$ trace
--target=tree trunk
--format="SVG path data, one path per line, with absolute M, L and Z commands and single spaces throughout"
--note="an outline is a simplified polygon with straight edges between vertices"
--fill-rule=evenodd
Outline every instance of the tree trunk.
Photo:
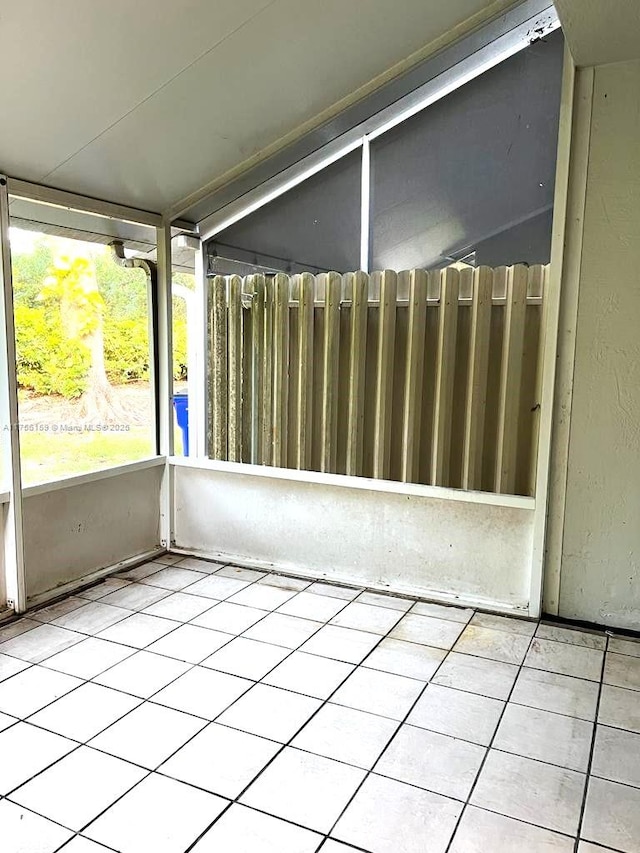
M 85 337 L 84 341 L 89 348 L 91 355 L 91 364 L 87 379 L 87 389 L 80 400 L 79 414 L 81 419 L 89 424 L 123 424 L 128 422 L 130 418 L 118 400 L 106 375 L 104 357 L 104 345 L 102 319 L 100 319 L 96 329 L 89 335 Z

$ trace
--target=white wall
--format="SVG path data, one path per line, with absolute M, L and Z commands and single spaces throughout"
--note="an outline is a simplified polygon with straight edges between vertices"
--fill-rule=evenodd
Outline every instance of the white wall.
M 7 504 L 3 502 L 0 506 L 0 613 L 5 608 L 7 599 L 4 550 L 3 533 L 5 526 L 5 520 Z
M 534 499 L 460 492 L 439 488 L 398 486 L 396 491 L 381 491 L 381 482 L 361 480 L 357 486 L 337 484 L 348 479 L 335 475 L 307 474 L 314 483 L 294 479 L 291 472 L 263 469 L 251 474 L 249 466 L 206 462 L 199 466 L 187 463 L 174 467 L 175 503 L 174 530 L 175 548 L 248 565 L 267 567 L 444 600 L 457 600 L 501 610 L 527 609 L 529 599 Z
M 560 571 L 559 612 L 561 616 L 640 630 L 640 61 L 634 61 L 595 68 L 578 301 L 574 377 Z
M 124 473 L 103 472 L 102 478 L 88 481 L 86 477 L 73 478 L 68 485 L 60 481 L 48 487 L 37 487 L 25 490 L 23 513 L 25 568 L 28 601 L 69 583 L 79 582 L 96 571 L 159 548 L 160 487 L 163 465 L 154 463 L 151 467 L 143 467 Z

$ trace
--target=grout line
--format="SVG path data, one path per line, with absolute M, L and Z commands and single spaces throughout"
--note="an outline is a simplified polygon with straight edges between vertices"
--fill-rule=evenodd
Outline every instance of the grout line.
M 469 624 L 470 620 L 466 623 L 458 623 L 460 626 L 460 631 L 455 641 L 453 641 L 450 649 L 446 651 L 445 655 L 429 678 L 426 682 L 416 698 L 411 704 L 407 712 L 401 720 L 399 721 L 395 731 L 378 757 L 370 769 L 368 769 L 364 777 L 343 809 L 327 834 L 327 837 L 331 836 L 339 822 L 356 797 L 366 781 L 374 774 L 375 767 L 394 741 L 402 727 L 406 724 L 409 717 L 431 683 L 433 679 L 449 656 L 453 647 Z M 395 780 L 402 784 L 399 780 Z
M 490 741 L 486 748 L 485 754 L 481 762 L 462 809 L 458 818 L 446 849 L 446 853 L 450 851 L 461 824 L 463 818 L 475 789 L 482 773 L 488 757 L 490 754 L 503 718 L 520 675 L 524 666 L 524 662 L 535 638 L 535 631 L 530 640 L 517 672 L 510 690 L 506 699 L 492 736 Z
M 252 682 L 251 686 L 247 688 L 245 692 L 221 711 L 213 720 L 206 720 L 203 718 L 198 717 L 198 715 L 192 714 L 190 712 L 178 711 L 178 709 L 171 709 L 177 711 L 180 713 L 185 713 L 193 718 L 201 720 L 205 720 L 205 724 L 203 727 L 190 738 L 182 744 L 169 756 L 163 759 L 163 760 L 159 766 L 153 770 L 149 771 L 149 768 L 140 768 L 148 771 L 141 781 L 135 785 L 111 803 L 98 815 L 94 816 L 90 822 L 84 828 L 75 833 L 78 835 L 91 823 L 98 819 L 98 817 L 117 802 L 124 796 L 130 792 L 135 787 L 151 775 L 156 772 L 163 776 L 169 778 L 173 778 L 161 772 L 158 768 L 167 761 L 180 750 L 184 747 L 194 738 L 199 734 L 203 732 L 211 723 L 215 722 L 219 725 L 229 725 L 224 723 L 217 723 L 218 718 L 223 714 L 237 702 L 245 696 L 256 684 L 263 683 L 263 679 L 265 678 L 275 669 L 282 663 L 283 663 L 293 654 L 298 651 L 302 652 L 302 647 L 314 636 L 325 627 L 332 625 L 331 620 L 341 613 L 352 603 L 358 603 L 357 598 L 348 600 L 334 598 L 330 596 L 325 597 L 330 598 L 335 601 L 342 601 L 343 605 L 337 612 L 334 616 L 331 616 L 329 620 L 324 620 L 314 632 L 294 649 L 289 649 L 286 647 L 280 647 L 283 648 L 287 648 L 288 653 L 283 660 L 278 663 L 267 673 L 264 674 L 260 680 L 256 681 L 252 679 L 246 679 Z M 246 791 L 259 777 L 266 769 L 277 757 L 281 755 L 285 748 L 294 748 L 306 753 L 316 756 L 317 754 L 312 752 L 309 750 L 300 749 L 299 747 L 294 747 L 291 745 L 293 741 L 304 727 L 309 724 L 314 717 L 330 702 L 332 698 L 335 694 L 345 682 L 349 678 L 361 667 L 372 671 L 383 672 L 387 672 L 384 670 L 374 670 L 366 666 L 366 662 L 369 657 L 379 646 L 382 641 L 388 638 L 389 635 L 394 629 L 404 616 L 408 615 L 411 611 L 397 610 L 394 608 L 383 608 L 386 610 L 391 611 L 395 611 L 398 615 L 395 625 L 388 629 L 386 634 L 379 635 L 375 634 L 380 637 L 379 638 L 377 643 L 375 644 L 358 664 L 352 664 L 352 669 L 345 677 L 342 681 L 334 690 L 325 700 L 321 700 L 320 699 L 321 703 L 316 710 L 300 727 L 285 744 L 282 744 L 280 749 L 276 753 L 273 757 L 262 769 L 256 776 L 252 778 L 248 785 L 243 789 L 234 800 L 230 801 L 229 805 L 225 808 L 212 824 L 209 825 L 198 839 L 196 839 L 188 848 L 190 851 L 200 838 L 217 822 L 233 803 L 237 802 L 239 799 Z M 378 758 L 373 766 L 374 768 L 382 756 L 386 751 L 395 738 L 397 734 L 401 727 L 405 724 L 407 720 L 409 715 L 417 703 L 424 694 L 429 684 L 433 683 L 433 679 L 436 675 L 442 665 L 448 660 L 451 653 L 452 653 L 453 649 L 447 650 L 440 650 L 446 652 L 446 653 L 443 659 L 438 665 L 436 669 L 432 674 L 429 679 L 425 684 L 419 695 L 413 703 L 411 707 L 403 719 L 398 724 L 394 733 L 388 741 L 387 745 Z M 464 807 L 461 813 L 457 823 L 450 844 L 452 843 L 454 838 L 467 805 L 469 804 L 469 800 L 477 783 L 483 768 L 485 762 L 491 748 L 499 727 L 502 716 L 503 716 L 507 706 L 511 700 L 510 698 L 513 692 L 515 685 L 517 681 L 517 676 L 509 693 L 509 696 L 506 701 L 501 715 L 497 725 L 492 739 L 490 745 L 486 749 L 485 756 L 476 776 L 474 783 L 467 799 Z M 102 731 L 104 731 L 109 728 L 117 722 L 121 721 L 133 711 L 142 706 L 146 702 L 151 702 L 156 695 L 160 692 L 166 687 L 173 683 L 197 666 L 201 666 L 203 662 L 202 661 L 199 663 L 191 664 L 187 670 L 176 677 L 176 678 L 164 685 L 155 692 L 148 697 L 133 697 L 139 700 L 141 700 L 138 705 L 122 717 L 105 727 Z M 79 688 L 84 683 L 98 683 L 92 680 L 96 678 L 127 660 L 139 652 L 143 651 L 147 651 L 149 646 L 153 644 L 157 640 L 153 640 L 147 647 L 131 647 L 131 654 L 126 658 L 121 661 L 119 661 L 96 675 L 91 678 L 93 679 L 81 679 L 81 683 L 68 692 L 65 696 L 69 695 Z M 364 777 L 362 781 L 339 816 L 337 821 L 333 825 L 329 832 L 325 834 L 325 838 L 321 842 L 321 846 L 325 845 L 330 833 L 334 829 L 338 822 L 357 794 L 365 780 L 374 772 L 372 767 L 371 769 L 366 771 Z M 262 621 L 268 616 L 278 612 L 278 610 L 274 609 L 275 610 L 265 611 L 264 616 L 260 618 L 257 622 L 247 628 L 240 634 L 229 634 L 229 639 L 227 643 L 211 654 L 214 654 L 221 649 L 226 647 L 231 642 L 235 639 L 241 637 L 255 625 Z M 47 770 L 59 761 L 76 751 L 76 749 L 83 745 L 87 745 L 87 747 L 107 755 L 111 755 L 110 753 L 106 753 L 102 750 L 97 749 L 94 747 L 89 747 L 88 744 L 83 743 L 79 743 L 77 748 L 72 750 L 64 756 L 46 767 L 44 770 L 38 773 L 34 774 L 33 778 L 46 770 Z M 63 649 L 55 652 L 44 659 L 36 663 L 32 663 L 27 661 L 21 661 L 28 664 L 25 670 L 21 670 L 22 673 L 33 666 L 42 665 L 43 667 L 48 669 L 46 666 L 46 661 L 51 657 L 53 657 L 68 649 Z M 219 604 L 223 602 L 236 604 L 236 606 L 251 606 L 247 605 L 238 604 L 229 600 L 230 596 L 225 599 L 220 600 L 218 599 L 212 599 L 212 606 L 207 610 L 202 613 L 208 613 L 215 607 Z M 123 645 L 123 644 L 100 637 L 95 634 L 90 635 L 85 635 L 82 640 L 73 645 L 77 645 L 90 637 L 97 639 L 101 639 L 107 642 L 113 642 L 117 645 Z M 184 625 L 192 624 L 192 620 L 188 621 L 172 620 L 178 622 L 175 628 L 170 631 L 164 636 L 168 636 L 180 627 Z M 295 599 L 296 596 L 300 594 L 300 592 L 308 592 L 309 590 L 307 586 L 305 589 L 298 591 L 283 603 L 280 607 Z M 271 686 L 275 689 L 283 690 L 281 691 L 286 692 L 293 693 L 296 695 L 307 695 L 305 694 L 301 694 L 296 691 L 291 690 L 287 688 L 277 687 L 274 685 L 265 685 L 267 686 Z M 353 630 L 365 633 L 374 633 L 361 628 L 352 628 L 349 626 L 333 626 L 338 627 L 348 630 Z M 593 748 L 595 741 L 595 736 L 597 720 L 597 709 L 596 711 L 596 724 L 594 724 L 594 730 L 592 740 L 592 752 L 590 757 L 589 766 L 589 770 L 591 766 L 591 760 L 593 752 Z M 29 716 L 33 716 L 41 710 L 42 710 L 60 699 L 64 699 L 64 696 L 58 698 L 53 700 L 42 708 L 35 711 Z M 304 652 L 312 655 L 322 658 L 326 660 L 333 660 L 335 661 L 339 659 L 323 655 L 316 655 L 312 652 Z M 250 582 L 244 587 L 241 589 L 245 589 L 254 584 L 259 583 L 265 577 L 264 573 L 260 579 L 256 579 L 252 582 Z M 402 642 L 408 642 L 417 647 L 430 648 L 437 648 L 418 643 L 414 643 L 406 640 Z M 284 615 L 291 616 L 291 618 L 300 618 L 307 621 L 320 621 L 316 619 L 309 619 L 305 617 L 294 616 L 290 614 L 279 614 Z M 459 622 L 458 623 L 456 623 L 460 625 L 460 634 L 462 634 L 470 622 L 465 623 Z M 184 592 L 184 590 L 166 590 L 169 596 L 177 593 Z M 320 758 L 324 758 L 330 761 L 335 761 L 342 764 L 347 764 L 346 762 L 342 762 L 338 759 L 331 759 L 324 756 L 319 756 Z M 401 784 L 406 784 L 419 790 L 427 790 L 420 786 L 414 785 L 405 782 Z M 133 696 L 133 694 L 129 694 L 125 691 L 119 690 L 116 688 L 109 687 L 108 689 L 112 689 L 123 694 Z M 602 677 L 599 685 L 598 704 L 598 708 L 599 706 L 600 694 L 602 690 Z M 524 667 L 524 657 L 522 663 L 518 667 L 518 676 Z M 480 658 L 492 663 L 501 663 L 498 661 L 496 661 L 490 658 Z M 87 599 L 87 603 L 99 603 L 101 599 L 90 600 L 92 599 Z M 298 826 L 297 824 L 284 818 L 277 818 L 293 825 Z M 143 613 L 143 610 L 139 610 L 137 611 L 130 611 L 127 615 L 135 615 L 135 613 Z M 156 654 L 160 657 L 168 658 L 168 655 L 162 655 L 161 653 L 153 652 L 148 652 L 151 653 Z M 583 798 L 583 812 L 584 810 L 584 804 L 586 800 L 586 783 L 585 785 L 585 790 Z M 402 676 L 397 673 L 388 673 L 388 674 L 407 678 L 411 678 L 411 676 Z M 199 789 L 198 786 L 192 785 L 189 783 L 185 783 L 180 780 L 176 780 L 182 782 L 182 784 L 188 784 L 192 787 L 197 788 L 200 790 L 207 790 L 205 789 Z M 243 676 L 238 676 L 232 673 L 222 673 L 231 677 L 241 677 Z M 536 637 L 535 634 L 530 638 L 529 646 L 530 648 L 531 644 Z M 127 759 L 120 759 L 125 760 L 132 765 L 140 767 L 140 765 L 136 765 L 135 762 L 132 762 Z M 592 681 L 587 679 L 581 679 L 577 679 L 589 683 L 596 683 Z M 174 564 L 167 564 L 162 567 L 169 568 L 174 567 Z M 264 642 L 269 645 L 274 645 L 263 640 L 256 640 L 256 642 Z M 220 672 L 208 667 L 203 667 L 204 669 L 208 669 L 214 672 Z M 603 655 L 603 668 L 606 657 L 606 651 Z M 428 618 L 436 619 L 440 617 L 433 616 L 429 617 L 429 616 L 425 614 L 425 615 Z M 18 721 L 27 722 L 29 718 L 23 718 Z M 22 785 L 26 785 L 29 780 L 27 780 L 17 787 L 22 787 Z M 368 711 L 363 712 L 368 713 L 375 715 L 376 712 Z M 196 619 L 203 614 L 199 614 L 191 618 Z M 268 738 L 264 738 L 264 735 L 255 735 L 261 737 L 262 737 L 266 740 L 271 740 Z M 500 633 L 506 634 L 510 634 L 513 632 L 504 632 L 504 631 Z M 579 647 L 578 644 L 564 644 L 567 645 L 573 645 Z M 146 586 L 153 586 L 150 584 L 140 584 Z M 548 642 L 563 642 L 559 641 L 552 640 Z M 452 688 L 447 686 L 447 689 L 459 689 L 457 688 Z M 301 827 L 301 828 L 309 830 L 309 827 Z M 375 607 L 376 605 L 372 604 L 367 606 Z M 480 656 L 468 655 L 470 657 L 478 657 Z M 28 724 L 36 726 L 38 724 L 32 723 Z M 353 847 L 354 850 L 360 849 L 362 848 Z M 417 681 L 421 681 L 421 679 L 411 679 Z M 191 663 L 189 662 L 181 661 L 181 663 Z M 577 676 L 564 676 L 573 678 Z M 222 797 L 222 799 L 230 799 L 227 797 Z M 54 626 L 57 627 L 64 628 L 64 626 Z M 110 591 L 104 594 L 107 595 L 112 591 Z M 70 646 L 66 648 L 72 648 L 75 646 Z M 171 660 L 177 660 L 174 658 L 169 658 Z M 259 809 L 253 809 L 257 811 L 262 811 Z M 238 593 L 231 593 L 232 596 Z M 219 630 L 217 629 L 206 629 L 209 630 Z M 19 672 L 14 674 L 15 675 L 21 674 Z M 439 733 L 445 736 L 448 736 L 443 733 Z M 207 791 L 210 795 L 213 792 Z M 457 654 L 467 654 L 458 652 Z M 350 663 L 352 662 L 347 662 L 343 661 L 343 663 Z M 14 676 L 9 676 L 8 680 Z M 539 761 L 539 759 L 529 759 L 534 760 Z M 176 568 L 180 568 L 179 566 L 175 565 Z M 153 614 L 143 614 L 146 615 L 155 615 Z M 205 627 L 203 626 L 193 626 L 196 627 Z M 227 727 L 234 728 L 232 725 Z M 254 733 L 247 732 L 247 734 L 252 734 Z M 239 729 L 239 731 L 244 731 L 243 729 Z M 16 787 L 12 792 L 18 789 Z M 268 812 L 264 812 L 264 814 L 269 814 Z M 69 597 L 73 596 L 72 592 Z M 468 691 L 459 691 L 462 692 L 470 692 Z M 44 728 L 45 727 L 37 726 L 40 728 Z M 61 674 L 67 675 L 67 673 L 63 673 Z M 365 768 L 357 768 L 362 770 Z M 455 800 L 455 798 L 449 798 L 450 799 Z M 487 811 L 491 811 L 491 809 L 487 809 Z M 501 814 L 500 812 L 496 812 L 497 814 Z M 51 820 L 50 818 L 46 818 L 47 820 Z M 447 621 L 454 621 L 452 620 L 444 620 Z M 51 624 L 49 623 L 41 623 L 44 624 Z M 473 694 L 476 695 L 483 695 L 481 694 Z M 97 735 L 92 735 L 93 738 Z M 356 766 L 354 765 L 346 765 L 349 766 Z M 317 593 L 310 593 L 315 595 Z M 317 699 L 319 697 L 312 697 Z M 273 742 L 278 743 L 277 740 Z M 440 794 L 440 796 L 446 796 L 441 794 Z M 222 633 L 228 633 L 226 632 L 219 632 Z M 597 651 L 603 651 L 601 650 L 594 650 Z M 511 703 L 514 704 L 520 704 L 518 703 Z M 548 712 L 551 713 L 557 713 L 555 712 Z M 559 715 L 562 716 L 568 716 L 566 715 Z M 540 762 L 543 763 L 549 763 L 547 762 Z M 224 566 L 220 567 L 224 569 Z M 114 606 L 113 604 L 108 606 Z M 418 613 L 413 615 L 419 615 Z M 161 618 L 160 616 L 155 618 Z M 499 628 L 494 630 L 500 630 Z M 587 646 L 582 648 L 588 648 Z M 159 703 L 153 703 L 158 705 Z M 389 717 L 384 719 L 390 719 Z M 216 796 L 222 796 L 221 794 Z M 582 820 L 582 814 L 581 816 L 581 822 Z M 523 823 L 527 823 L 524 820 Z M 121 624 L 119 623 L 113 623 L 116 624 Z M 383 716 L 381 715 L 376 715 L 377 716 Z M 568 768 L 562 768 L 565 769 L 570 769 Z M 210 574 L 215 574 L 215 572 Z M 36 814 L 38 812 L 33 812 Z M 70 842 L 65 842 L 66 844 Z M 132 581 L 135 583 L 136 581 Z M 210 657 L 209 655 L 206 657 Z
M 143 770 L 147 771 L 145 776 L 141 779 L 134 785 L 126 791 L 120 796 L 114 800 L 98 814 L 93 816 L 91 820 L 78 831 L 83 832 L 89 825 L 95 821 L 110 808 L 118 802 L 125 796 L 130 793 L 133 789 L 139 785 L 151 776 L 154 772 L 158 772 L 158 768 L 165 763 L 172 757 L 181 749 L 184 747 L 199 734 L 205 730 L 211 723 L 216 721 L 218 717 L 222 715 L 227 710 L 248 692 L 251 688 L 255 686 L 255 682 L 239 697 L 231 703 L 221 711 L 219 713 L 213 720 L 204 720 L 205 724 L 187 740 L 174 750 L 171 754 L 163 758 L 161 762 L 154 768 L 150 770 L 149 768 L 139 765 L 134 762 L 127 759 L 119 759 L 125 761 Z M 78 743 L 77 748 L 73 749 L 68 753 L 63 756 L 50 764 L 42 770 L 35 774 L 29 779 L 24 781 L 10 792 L 10 794 L 14 792 L 24 785 L 25 785 L 37 776 L 40 775 L 53 766 L 61 761 L 69 755 L 75 752 L 83 746 L 85 746 L 96 751 L 109 756 L 119 758 L 119 756 L 114 756 L 110 753 L 105 752 L 105 751 L 95 747 L 96 746 L 91 746 L 87 743 Z M 288 744 L 306 724 L 310 720 L 306 720 L 299 729 L 295 732 L 290 741 L 283 745 L 281 749 L 275 754 L 273 758 L 262 770 L 260 774 L 252 779 L 250 783 L 245 788 L 234 800 L 230 802 L 228 806 L 217 816 L 216 820 L 220 819 L 221 816 L 227 811 L 231 804 L 237 800 L 244 792 L 258 777 L 266 768 L 277 756 L 281 754 L 284 749 Z M 147 699 L 143 699 L 141 703 L 122 717 L 112 723 L 101 731 L 105 731 L 110 728 L 118 722 L 124 719 L 131 713 L 139 708 L 146 702 L 150 702 L 153 696 L 157 695 L 164 687 L 155 692 L 152 696 Z M 182 675 L 186 675 L 192 669 L 199 665 L 194 663 L 190 668 L 180 675 L 176 677 L 177 678 L 172 681 L 168 683 L 171 684 L 178 680 Z M 179 711 L 177 713 L 183 713 L 194 718 L 195 719 L 202 720 L 205 718 L 201 718 L 196 715 L 191 714 L 187 714 L 187 712 Z M 342 610 L 352 602 L 348 601 L 344 601 L 343 607 L 338 610 L 338 613 L 343 611 Z M 344 680 L 346 680 L 353 672 L 358 667 L 354 666 L 350 673 L 346 676 Z M 233 635 L 229 635 L 229 642 L 225 644 L 225 646 L 229 644 L 235 638 Z M 297 649 L 292 649 L 289 654 L 284 660 L 291 656 Z M 322 623 L 315 633 L 320 630 L 325 626 L 326 622 Z M 296 593 L 287 600 L 288 601 L 296 597 L 300 593 Z M 321 704 L 314 714 L 314 716 L 326 702 Z M 73 692 L 83 685 L 81 684 L 68 693 Z M 212 822 L 205 830 L 206 833 L 213 824 Z M 253 582 L 254 583 L 259 582 L 256 580 L 251 583 L 248 583 L 247 586 L 251 586 Z M 267 618 L 265 617 L 270 614 L 268 611 L 263 618 Z M 52 702 L 47 705 L 42 707 L 48 707 L 49 704 L 54 704 Z M 137 651 L 142 651 L 145 649 L 137 649 Z M 222 799 L 230 799 L 227 797 L 222 797 Z M 295 691 L 285 691 L 293 693 Z M 88 683 L 87 681 L 83 681 L 83 683 Z M 193 845 L 188 848 L 190 850 Z M 340 684 L 339 686 L 335 689 L 339 689 Z M 283 689 L 281 688 L 273 688 L 276 689 Z M 24 719 L 19 721 L 24 722 Z M 379 639 L 381 640 L 384 638 L 382 637 Z M 44 814 L 40 816 L 45 817 Z M 118 666 L 115 663 L 114 666 Z M 277 667 L 280 664 L 276 664 Z M 118 692 L 124 692 L 123 690 Z M 153 704 L 159 704 L 158 702 Z M 176 710 L 175 708 L 170 710 Z M 166 778 L 172 778 L 171 776 Z M 195 785 L 190 787 L 196 787 Z M 210 794 L 212 792 L 206 792 Z M 220 796 L 219 794 L 214 796 Z M 298 617 L 292 617 L 295 618 L 300 618 Z M 188 624 L 186 623 L 180 623 L 183 624 Z M 57 697 L 60 698 L 65 698 L 63 697 Z M 187 783 L 181 783 L 184 784 L 189 784 Z M 177 629 L 172 629 L 177 631 Z M 261 683 L 260 681 L 256 683 Z M 130 693 L 126 695 L 131 695 Z M 295 695 L 300 695 L 299 693 Z M 135 698 L 140 698 L 139 696 Z M 165 775 L 164 773 L 160 775 Z M 179 779 L 175 781 L 180 781 Z M 48 817 L 44 819 L 49 819 Z M 169 634 L 174 632 L 172 631 Z M 232 593 L 232 595 L 234 594 L 236 593 Z M 166 687 L 167 685 L 163 685 Z M 54 699 L 54 701 L 58 701 Z M 34 714 L 36 713 L 38 712 L 34 712 Z M 68 829 L 68 827 L 64 827 Z M 66 738 L 69 740 L 71 739 Z M 9 801 L 13 802 L 12 800 Z M 337 600 L 339 599 L 334 599 Z M 219 603 L 221 602 L 216 602 Z M 278 605 L 281 606 L 283 605 Z M 270 611 L 273 612 L 275 611 Z M 261 621 L 263 620 L 258 620 Z M 248 630 L 250 629 L 245 629 Z M 114 667 L 109 667 L 112 668 Z M 69 694 L 64 694 L 67 695 Z M 41 710 L 43 709 L 38 709 Z
M 582 828 L 586 806 L 587 796 L 591 778 L 591 772 L 598 728 L 598 720 L 603 684 L 609 641 L 608 636 L 602 660 L 600 679 L 596 704 L 595 715 L 589 755 L 586 771 L 586 776 L 578 823 L 574 848 L 574 853 L 578 853 Z

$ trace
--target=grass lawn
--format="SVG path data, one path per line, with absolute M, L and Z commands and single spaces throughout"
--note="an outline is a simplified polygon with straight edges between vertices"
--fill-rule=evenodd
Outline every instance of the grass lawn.
M 27 485 L 114 466 L 153 455 L 155 450 L 148 426 L 133 427 L 127 432 L 64 432 L 60 433 L 42 432 L 24 432 L 20 434 L 23 484 Z

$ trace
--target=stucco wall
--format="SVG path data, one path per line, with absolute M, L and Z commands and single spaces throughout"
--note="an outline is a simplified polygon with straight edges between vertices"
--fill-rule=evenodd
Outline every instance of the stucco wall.
M 559 615 L 621 627 L 640 629 L 640 60 L 595 68 L 576 337 L 573 396 L 570 433 L 559 602 Z

